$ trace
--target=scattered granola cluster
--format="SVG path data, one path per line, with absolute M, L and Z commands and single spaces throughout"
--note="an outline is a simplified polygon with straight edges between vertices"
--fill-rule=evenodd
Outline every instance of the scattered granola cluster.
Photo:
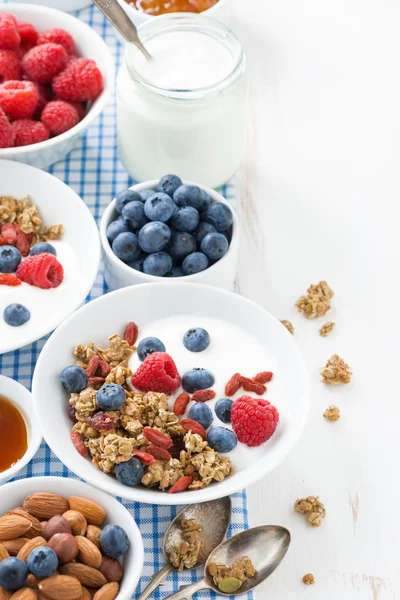
M 298 312 L 303 312 L 307 319 L 311 319 L 323 316 L 330 310 L 330 302 L 335 293 L 333 291 L 329 286 L 326 281 L 322 281 L 315 285 L 312 285 L 308 288 L 306 296 L 301 296 L 297 302 L 296 305 Z
M 306 515 L 309 524 L 314 527 L 320 527 L 322 523 L 322 519 L 325 518 L 326 514 L 324 504 L 320 501 L 318 496 L 310 496 L 303 499 L 297 499 L 294 506 L 295 511 L 302 515 Z
M 340 410 L 338 407 L 334 406 L 330 406 L 323 414 L 324 418 L 332 422 L 335 422 L 339 420 L 340 416 Z
M 230 568 L 223 563 L 210 563 L 208 566 L 208 571 L 214 582 L 223 593 L 232 593 L 238 590 L 247 579 L 257 576 L 257 572 L 252 563 L 251 559 L 247 555 L 236 559 Z
M 322 376 L 322 382 L 328 384 L 334 385 L 341 384 L 346 384 L 350 383 L 352 371 L 348 364 L 347 364 L 337 354 L 333 354 L 327 362 L 324 368 L 319 371 Z
M 182 572 L 184 568 L 190 569 L 195 567 L 198 562 L 200 554 L 204 546 L 204 543 L 199 535 L 203 530 L 203 526 L 199 525 L 192 519 L 182 519 L 180 523 L 180 527 L 183 533 L 184 541 L 173 549 L 173 551 L 169 557 L 171 564 L 181 572 Z
M 319 329 L 320 336 L 322 337 L 326 337 L 331 333 L 335 326 L 335 322 L 330 321 L 326 323 Z
M 0 197 L 0 227 L 6 224 L 18 225 L 21 231 L 26 234 L 33 234 L 31 241 L 31 246 L 40 241 L 56 240 L 60 238 L 63 232 L 63 225 L 43 226 L 43 222 L 36 205 L 30 203 L 29 197 L 19 200 L 10 196 Z
M 315 579 L 313 574 L 309 573 L 309 574 L 304 575 L 303 579 L 303 583 L 307 585 L 312 585 L 315 583 Z
M 292 323 L 290 321 L 286 320 L 281 320 L 282 325 L 293 335 L 294 333 L 294 327 Z

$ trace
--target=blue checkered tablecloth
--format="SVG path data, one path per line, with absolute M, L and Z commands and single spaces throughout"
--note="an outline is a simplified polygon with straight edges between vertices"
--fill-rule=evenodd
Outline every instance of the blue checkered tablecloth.
M 97 222 L 108 204 L 118 192 L 133 184 L 117 157 L 116 130 L 115 98 L 101 116 L 66 159 L 54 165 L 49 171 L 72 187 L 84 200 L 91 210 Z M 145 555 L 143 574 L 138 587 L 132 598 L 136 598 L 148 583 L 152 575 L 163 567 L 164 560 L 161 548 L 163 535 L 172 518 L 178 513 L 179 507 L 149 505 L 122 501 L 137 523 L 143 536 Z M 13 378 L 29 388 L 37 358 L 47 338 L 43 338 L 33 344 L 11 353 L 0 355 L 0 374 Z M 36 476 L 49 476 L 76 477 L 56 457 L 43 442 L 35 457 L 19 475 L 17 479 Z M 100 12 L 94 6 L 78 12 L 76 16 L 90 25 L 103 37 L 112 53 L 118 66 L 121 60 L 123 46 L 117 39 L 112 28 Z M 230 536 L 248 527 L 246 492 L 233 494 L 232 500 L 233 504 L 232 519 L 228 535 Z M 178 589 L 179 585 L 192 583 L 203 575 L 199 570 L 171 575 L 166 583 L 153 594 L 152 598 L 160 600 Z M 101 268 L 97 279 L 87 299 L 89 301 L 107 292 Z M 225 196 L 234 202 L 235 188 L 233 184 L 227 184 L 222 191 Z M 200 592 L 197 597 L 208 600 L 217 596 L 212 592 Z M 251 592 L 246 598 L 251 600 L 255 597 Z

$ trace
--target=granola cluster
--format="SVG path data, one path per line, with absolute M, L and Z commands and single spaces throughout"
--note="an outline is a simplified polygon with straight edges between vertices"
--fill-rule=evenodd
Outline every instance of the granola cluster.
M 281 324 L 293 335 L 294 333 L 294 327 L 292 323 L 288 320 L 281 320 Z
M 203 526 L 198 524 L 192 519 L 182 519 L 180 523 L 180 527 L 183 533 L 184 541 L 175 547 L 169 557 L 171 564 L 181 572 L 182 572 L 184 568 L 191 569 L 195 567 L 198 562 L 200 554 L 204 546 L 204 543 L 201 538 L 200 534 L 203 530 Z
M 326 337 L 331 333 L 335 326 L 335 322 L 330 321 L 326 323 L 319 329 L 320 336 L 322 337 Z
M 320 369 L 320 373 L 322 377 L 322 382 L 328 384 L 334 385 L 341 384 L 346 384 L 350 383 L 351 379 L 352 371 L 348 364 L 336 354 L 333 354 L 328 360 L 324 368 Z
M 311 496 L 301 499 L 297 499 L 294 506 L 295 511 L 302 515 L 306 515 L 309 524 L 314 527 L 320 527 L 322 523 L 322 519 L 326 517 L 326 511 L 323 503 L 320 501 L 318 496 Z
M 303 580 L 302 578 L 304 584 L 308 585 L 312 585 L 315 583 L 315 579 L 313 574 L 309 573 L 305 575 L 304 574 Z
M 238 590 L 247 579 L 256 576 L 257 572 L 252 563 L 251 559 L 247 555 L 236 559 L 230 567 L 220 562 L 208 564 L 208 571 L 214 582 L 220 590 L 226 593 L 230 593 Z
M 19 200 L 9 196 L 4 196 L 0 198 L 0 227 L 5 224 L 19 225 L 21 232 L 28 234 L 33 234 L 31 245 L 41 241 L 57 240 L 63 235 L 63 225 L 44 226 L 41 216 L 36 205 L 30 203 L 29 197 Z
M 79 435 L 94 464 L 105 473 L 112 474 L 119 463 L 128 461 L 137 451 L 146 452 L 151 444 L 142 431 L 146 427 L 150 427 L 173 439 L 173 444 L 169 451 L 171 456 L 168 460 L 158 458 L 145 467 L 142 484 L 148 487 L 156 487 L 163 491 L 169 489 L 184 476 L 192 476 L 192 482 L 187 489 L 194 490 L 203 488 L 215 481 L 222 481 L 233 472 L 230 459 L 215 452 L 201 436 L 185 430 L 180 424 L 180 418 L 168 409 L 169 399 L 165 394 L 153 392 L 143 393 L 133 391 L 127 382 L 132 374 L 128 366 L 128 359 L 136 348 L 118 334 L 109 337 L 107 348 L 102 348 L 93 343 L 75 346 L 74 354 L 77 359 L 77 365 L 87 370 L 92 359 L 97 356 L 108 374 L 104 377 L 89 377 L 89 386 L 78 394 L 71 393 L 69 401 L 69 414 L 74 421 L 73 432 Z M 99 411 L 96 401 L 97 391 L 105 383 L 116 383 L 124 388 L 126 395 L 126 401 L 118 410 L 108 411 Z
M 330 302 L 335 293 L 333 291 L 329 286 L 326 281 L 322 281 L 315 285 L 310 285 L 307 291 L 307 295 L 301 296 L 297 302 L 296 305 L 298 312 L 303 312 L 307 319 L 311 319 L 323 316 L 330 310 Z
M 332 422 L 335 422 L 339 420 L 340 416 L 340 410 L 338 407 L 334 406 L 330 406 L 323 414 L 324 418 Z

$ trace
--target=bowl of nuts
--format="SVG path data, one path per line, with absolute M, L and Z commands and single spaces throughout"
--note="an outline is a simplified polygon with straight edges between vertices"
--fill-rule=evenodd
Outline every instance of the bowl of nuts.
M 28 600 L 37 598 L 37 594 L 48 600 L 85 600 L 91 598 L 113 600 L 129 600 L 139 580 L 143 564 L 143 542 L 137 525 L 125 507 L 108 494 L 101 492 L 82 482 L 71 479 L 54 477 L 39 477 L 15 481 L 4 486 L 0 499 L 0 598 L 9 598 L 18 591 L 20 597 Z

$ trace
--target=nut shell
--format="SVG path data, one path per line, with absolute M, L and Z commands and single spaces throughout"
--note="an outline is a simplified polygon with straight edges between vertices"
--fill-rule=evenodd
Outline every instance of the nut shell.
M 117 560 L 103 555 L 101 564 L 99 570 L 105 577 L 108 582 L 118 582 L 122 579 L 123 573 L 123 568 L 121 563 Z
M 60 515 L 56 515 L 49 520 L 43 528 L 42 534 L 45 539 L 48 540 L 56 534 L 59 533 L 67 533 L 72 534 L 72 529 L 69 521 Z
M 68 510 L 69 510 L 69 505 L 67 500 L 61 496 L 56 494 L 44 492 L 38 492 L 30 495 L 26 498 L 23 505 L 24 509 L 39 520 L 49 520 L 51 517 L 62 514 Z
M 49 600 L 80 600 L 82 593 L 82 586 L 76 578 L 63 575 L 54 575 L 49 578 L 43 579 L 39 584 L 39 593 Z
M 68 521 L 71 527 L 72 533 L 75 536 L 84 536 L 86 532 L 87 528 L 87 522 L 84 516 L 80 512 L 72 510 L 68 510 L 61 516 Z
M 101 525 L 104 521 L 106 517 L 106 513 L 103 507 L 92 501 L 85 498 L 72 496 L 68 500 L 70 505 L 70 509 L 80 512 L 86 519 L 88 524 L 97 525 Z
M 79 550 L 78 542 L 74 536 L 68 533 L 57 533 L 49 540 L 48 545 L 55 553 L 59 559 L 59 563 L 62 564 L 68 563 L 74 560 L 78 556 Z

